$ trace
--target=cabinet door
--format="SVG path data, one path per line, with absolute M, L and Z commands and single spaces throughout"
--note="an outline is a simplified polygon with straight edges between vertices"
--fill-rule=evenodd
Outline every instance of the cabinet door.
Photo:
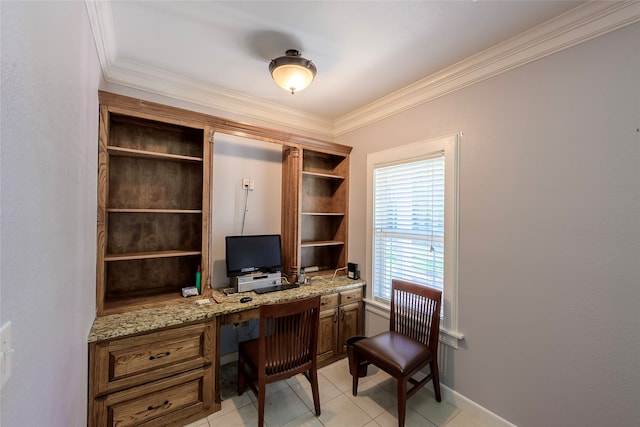
M 339 320 L 340 324 L 339 351 L 341 353 L 346 353 L 347 349 L 346 344 L 347 339 L 353 336 L 362 334 L 362 302 L 356 302 L 340 306 Z
M 322 296 L 321 301 L 321 307 L 319 323 L 318 342 L 318 362 L 329 361 L 337 355 L 338 349 L 338 308 L 340 296 L 339 293 L 335 293 Z
M 337 354 L 338 322 L 338 308 L 334 308 L 321 311 L 319 323 L 318 344 L 318 362 L 320 362 L 331 358 Z

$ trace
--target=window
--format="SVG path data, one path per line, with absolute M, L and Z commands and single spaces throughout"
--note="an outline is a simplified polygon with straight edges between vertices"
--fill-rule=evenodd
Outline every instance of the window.
M 387 301 L 391 299 L 391 279 L 398 278 L 444 290 L 444 157 L 442 152 L 431 158 L 421 159 L 412 159 L 399 163 L 374 165 L 373 249 L 373 269 L 372 274 L 373 296 Z
M 451 346 L 457 347 L 457 340 L 463 337 L 457 331 L 457 234 L 458 226 L 457 203 L 457 157 L 458 135 L 403 146 L 368 155 L 368 183 L 367 250 L 368 256 L 367 271 L 373 302 L 387 307 L 390 299 L 392 278 L 398 278 L 443 290 L 443 312 L 441 340 Z

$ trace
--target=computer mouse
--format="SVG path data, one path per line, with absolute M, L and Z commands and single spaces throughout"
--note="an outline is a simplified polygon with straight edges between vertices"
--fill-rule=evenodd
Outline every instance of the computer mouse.
M 240 299 L 240 303 L 246 303 L 252 301 L 252 298 L 247 296 L 248 297 L 243 297 Z

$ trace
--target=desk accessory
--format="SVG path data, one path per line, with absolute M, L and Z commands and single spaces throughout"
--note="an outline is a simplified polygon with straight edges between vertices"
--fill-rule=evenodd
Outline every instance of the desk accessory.
M 348 263 L 348 271 L 347 276 L 351 279 L 352 279 L 356 280 L 360 278 L 360 272 L 358 266 L 358 264 L 354 263 Z
M 199 295 L 201 295 L 202 294 L 201 289 L 201 267 L 202 266 L 198 265 L 196 275 L 195 282 L 195 286 Z

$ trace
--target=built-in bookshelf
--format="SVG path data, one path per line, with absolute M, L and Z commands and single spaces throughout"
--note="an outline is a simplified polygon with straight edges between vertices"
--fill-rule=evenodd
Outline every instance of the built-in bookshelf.
M 206 126 L 190 126 L 136 111 L 127 111 L 104 104 L 101 108 L 101 117 L 99 155 L 99 172 L 97 302 L 98 316 L 179 298 L 182 287 L 193 285 L 197 268 L 206 269 L 208 227 L 209 155 Z

